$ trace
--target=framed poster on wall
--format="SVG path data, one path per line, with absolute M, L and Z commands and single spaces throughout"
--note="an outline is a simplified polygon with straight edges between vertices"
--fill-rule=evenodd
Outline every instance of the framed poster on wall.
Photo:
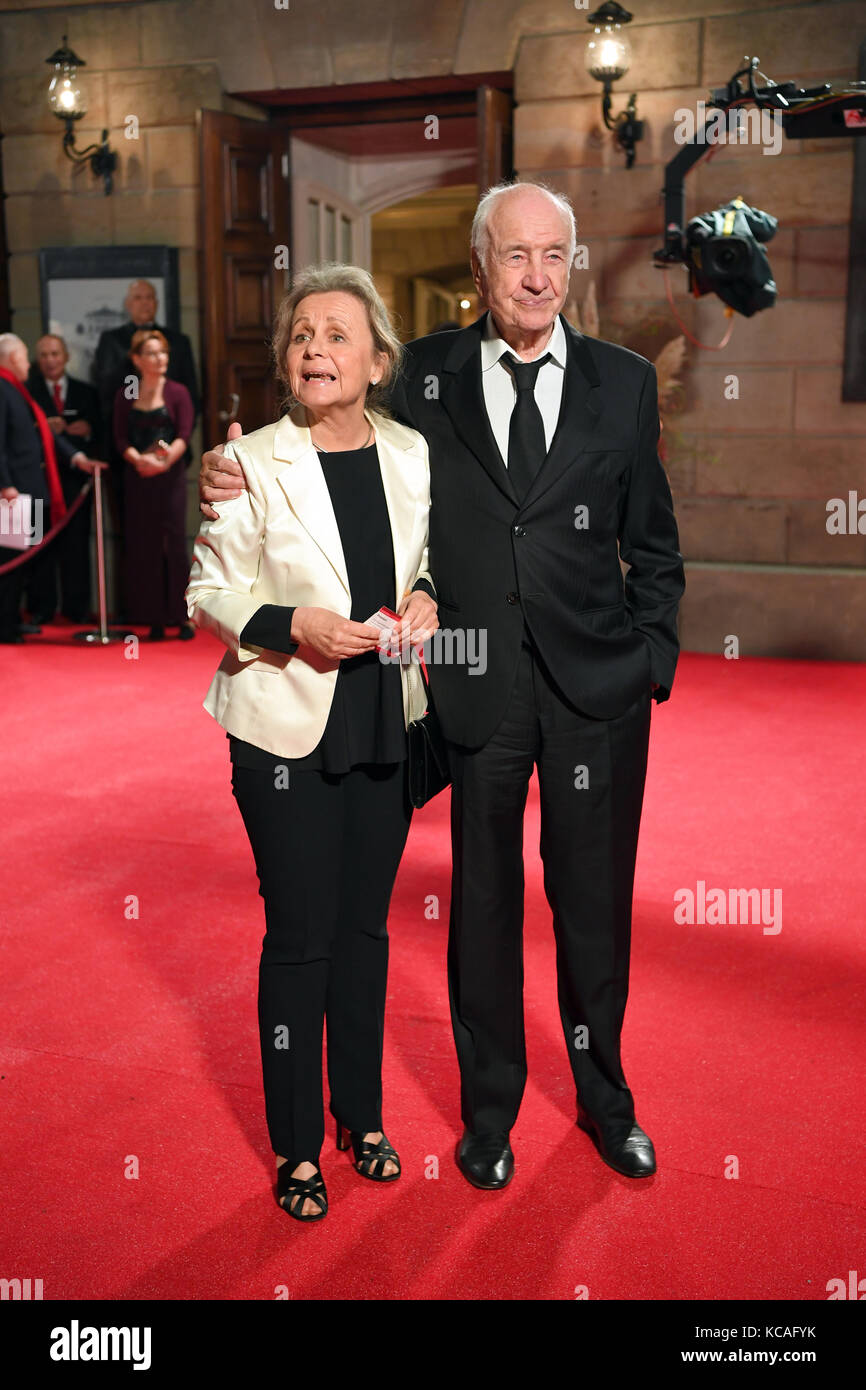
M 39 253 L 43 332 L 59 334 L 66 341 L 70 355 L 68 370 L 73 377 L 91 381 L 91 368 L 100 334 L 128 321 L 124 300 L 132 280 L 144 279 L 153 283 L 157 296 L 157 322 L 169 328 L 179 329 L 179 298 L 176 248 L 163 246 L 44 247 Z

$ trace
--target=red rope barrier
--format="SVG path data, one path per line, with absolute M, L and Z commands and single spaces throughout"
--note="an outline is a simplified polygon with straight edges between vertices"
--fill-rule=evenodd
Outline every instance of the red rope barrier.
M 65 516 L 54 526 L 47 533 L 39 544 L 28 548 L 18 557 L 0 566 L 0 576 L 7 573 L 32 559 L 37 554 L 41 552 L 68 523 L 78 510 L 93 489 L 93 478 L 90 477 L 74 502 L 67 508 Z M 2 531 L 0 531 L 0 547 L 2 547 Z

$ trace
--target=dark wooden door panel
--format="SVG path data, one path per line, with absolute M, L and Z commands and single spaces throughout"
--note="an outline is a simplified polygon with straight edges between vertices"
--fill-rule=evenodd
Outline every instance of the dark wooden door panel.
M 270 150 L 248 150 L 233 143 L 226 142 L 224 150 L 225 231 L 243 234 L 263 231 L 271 236 L 275 221 L 272 193 L 273 171 Z
M 252 362 L 247 364 L 234 360 L 227 369 L 227 383 L 229 395 L 235 394 L 240 398 L 239 417 L 246 433 L 279 417 L 278 390 L 269 371 L 263 372 L 260 364 Z M 221 423 L 220 427 L 225 433 L 225 425 Z
M 237 417 L 247 433 L 279 417 L 279 387 L 273 378 L 269 346 L 275 308 L 285 287 L 285 270 L 275 268 L 275 261 L 286 264 L 277 248 L 290 245 L 290 211 L 288 182 L 282 175 L 282 157 L 287 144 L 285 132 L 266 123 L 213 111 L 200 112 L 201 209 L 200 291 L 204 396 L 203 425 L 206 446 L 225 438 L 226 422 L 221 416 L 230 410 L 233 394 L 239 397 Z
M 510 92 L 483 85 L 477 91 L 478 187 L 480 196 L 489 188 L 503 181 L 512 179 L 514 174 L 512 146 L 513 100 Z
M 274 312 L 272 259 L 245 257 L 229 254 L 224 257 L 224 273 L 226 277 L 226 309 L 227 313 L 225 329 L 227 336 L 260 340 L 263 334 L 267 335 L 272 325 Z

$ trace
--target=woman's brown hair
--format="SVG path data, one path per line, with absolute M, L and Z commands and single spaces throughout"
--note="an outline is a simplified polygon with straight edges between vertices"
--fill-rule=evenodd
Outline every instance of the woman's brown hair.
M 159 330 L 151 328 L 138 329 L 132 336 L 129 351 L 130 356 L 140 353 L 145 343 L 153 339 L 157 341 L 163 349 L 170 355 L 170 347 L 167 339 Z

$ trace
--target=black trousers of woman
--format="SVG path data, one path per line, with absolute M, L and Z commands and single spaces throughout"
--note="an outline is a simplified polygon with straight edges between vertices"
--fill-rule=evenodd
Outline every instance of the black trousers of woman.
M 405 783 L 406 763 L 355 766 L 343 774 L 290 770 L 287 787 L 275 772 L 232 765 L 232 786 L 254 854 L 266 919 L 259 974 L 258 1009 L 267 1124 L 273 1152 L 286 1158 L 292 1169 L 305 1160 L 317 1164 L 324 1135 L 322 1076 L 322 1026 L 327 1019 L 327 1063 L 331 1114 L 349 1129 L 362 1133 L 382 1130 L 381 1073 L 388 952 L 387 916 L 392 889 L 412 818 Z

